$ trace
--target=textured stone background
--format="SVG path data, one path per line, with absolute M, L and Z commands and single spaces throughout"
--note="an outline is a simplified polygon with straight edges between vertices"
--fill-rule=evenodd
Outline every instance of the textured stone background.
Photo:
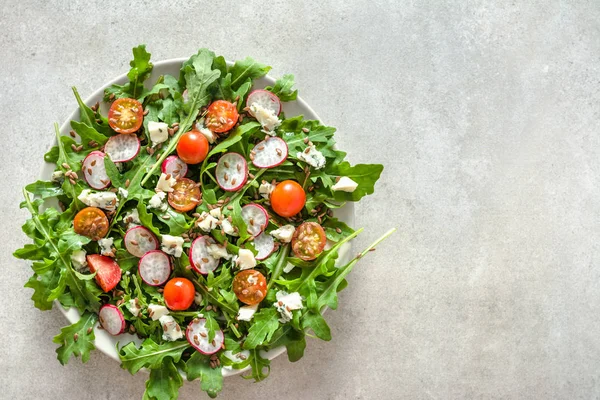
M 69 87 L 76 84 L 84 98 L 106 81 L 126 71 L 131 47 L 145 42 L 156 60 L 188 56 L 204 45 L 232 60 L 249 55 L 273 65 L 273 75 L 295 72 L 301 94 L 328 123 L 339 128 L 339 146 L 349 152 L 351 162 L 382 162 L 387 167 L 375 193 L 357 206 L 357 225 L 367 228 L 355 245 L 362 246 L 393 225 L 400 232 L 363 262 L 351 276 L 349 288 L 341 295 L 341 309 L 327 314 L 334 338 L 330 343 L 310 341 L 304 360 L 291 365 L 285 357 L 274 361 L 270 379 L 257 385 L 239 378 L 228 379 L 220 399 L 324 399 L 589 398 L 600 396 L 600 210 L 598 180 L 600 176 L 600 3 L 596 1 L 416 1 L 402 0 L 226 2 L 138 1 L 60 1 L 2 0 L 0 26 L 0 109 L 4 142 L 0 149 L 4 183 L 0 212 L 4 227 L 0 262 L 3 267 L 0 358 L 0 397 L 13 399 L 137 399 L 143 394 L 145 376 L 132 377 L 109 358 L 97 352 L 85 366 L 75 359 L 64 368 L 56 362 L 52 338 L 66 322 L 58 310 L 43 313 L 31 307 L 30 290 L 21 287 L 30 274 L 26 265 L 9 255 L 26 240 L 19 230 L 26 214 L 18 209 L 22 186 L 36 178 L 44 151 L 52 142 L 52 122 L 62 122 L 76 106 Z M 203 398 L 196 382 L 182 387 L 181 399 Z

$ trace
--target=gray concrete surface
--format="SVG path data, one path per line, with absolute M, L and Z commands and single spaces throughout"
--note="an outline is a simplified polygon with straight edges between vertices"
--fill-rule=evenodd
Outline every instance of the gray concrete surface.
M 275 360 L 269 380 L 257 385 L 239 378 L 228 379 L 221 399 L 308 399 L 597 398 L 600 394 L 600 114 L 600 3 L 596 1 L 326 1 L 164 2 L 152 1 L 122 2 L 2 0 L 0 24 L 0 106 L 3 144 L 0 148 L 4 181 L 0 213 L 3 224 L 0 324 L 4 336 L 0 344 L 0 397 L 8 399 L 135 399 L 143 396 L 144 375 L 132 377 L 104 355 L 96 352 L 88 364 L 73 361 L 63 368 L 55 359 L 53 337 L 66 322 L 58 311 L 40 312 L 32 307 L 29 290 L 22 287 L 30 273 L 26 264 L 11 258 L 11 252 L 26 240 L 19 230 L 26 214 L 18 209 L 21 187 L 36 178 L 43 152 L 52 140 L 52 123 L 62 122 L 75 106 L 69 87 L 75 84 L 84 95 L 126 70 L 131 46 L 145 42 L 156 60 L 189 55 L 204 45 L 232 59 L 250 55 L 273 65 L 273 74 L 295 72 L 301 94 L 329 124 L 339 127 L 339 146 L 347 151 L 352 162 L 382 162 L 387 167 L 375 193 L 357 206 L 357 224 L 367 229 L 356 245 L 362 246 L 393 225 L 400 231 L 360 265 L 350 278 L 350 287 L 342 294 L 340 310 L 326 315 L 335 337 L 331 342 L 310 341 L 304 360 L 292 365 L 284 358 Z M 181 399 L 203 398 L 196 382 L 181 389 Z

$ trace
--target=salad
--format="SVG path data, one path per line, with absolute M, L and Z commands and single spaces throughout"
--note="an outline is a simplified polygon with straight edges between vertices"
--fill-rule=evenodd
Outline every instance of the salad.
M 88 361 L 99 328 L 118 337 L 121 366 L 133 374 L 144 368 L 150 371 L 144 399 L 175 399 L 184 379 L 201 381 L 201 388 L 214 398 L 223 386 L 223 369 L 249 369 L 245 378 L 261 381 L 270 374 L 270 362 L 263 352 L 285 345 L 290 362 L 302 358 L 308 337 L 331 340 L 330 329 L 321 313 L 327 308 L 337 309 L 337 293 L 347 285 L 345 278 L 359 260 L 395 230 L 388 232 L 345 264 L 337 262 L 341 247 L 361 233 L 336 218 L 334 211 L 349 201 L 356 201 L 371 193 L 384 167 L 377 164 L 351 165 L 334 143 L 335 129 L 301 116 L 287 117 L 282 111 L 282 103 L 297 99 L 293 75 L 286 75 L 265 89 L 254 89 L 253 81 L 266 75 L 271 68 L 248 57 L 229 66 L 223 58 L 204 48 L 182 64 L 179 76 L 162 75 L 150 86 L 145 86 L 153 67 L 144 44 L 134 48 L 127 83 L 106 88 L 103 103 L 88 107 L 73 88 L 80 111 L 80 121 L 71 121 L 71 133 L 62 137 L 56 124 L 56 143 L 43 158 L 57 166 L 50 181 L 40 180 L 25 187 L 23 207 L 32 214 L 22 229 L 33 242 L 15 251 L 15 257 L 32 261 L 33 275 L 24 286 L 33 289 L 32 299 L 37 309 L 50 310 L 56 301 L 64 308 L 76 308 L 82 317 L 56 335 L 58 361 L 64 365 L 73 356 Z

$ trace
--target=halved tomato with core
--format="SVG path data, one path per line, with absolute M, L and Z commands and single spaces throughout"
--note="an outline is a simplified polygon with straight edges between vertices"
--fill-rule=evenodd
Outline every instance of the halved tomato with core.
M 173 191 L 168 194 L 168 202 L 174 209 L 180 212 L 187 212 L 195 208 L 199 204 L 201 197 L 201 192 L 197 184 L 193 180 L 186 178 L 179 178 L 173 187 Z
M 232 129 L 238 121 L 239 115 L 236 107 L 233 103 L 223 100 L 216 100 L 208 108 L 207 114 L 205 118 L 205 124 L 207 128 L 214 132 L 220 133 L 228 131 Z
M 74 219 L 74 230 L 77 234 L 85 236 L 97 241 L 107 235 L 109 228 L 109 221 L 105 214 L 101 209 L 94 207 L 86 207 L 77 213 Z
M 142 104 L 137 100 L 129 98 L 119 98 L 112 103 L 108 113 L 108 119 L 109 125 L 115 132 L 120 133 L 127 134 L 135 132 L 140 129 L 143 121 L 143 112 L 144 112 Z
M 322 226 L 314 222 L 305 222 L 296 228 L 292 240 L 292 250 L 297 257 L 307 261 L 313 260 L 319 256 L 323 250 L 326 244 L 326 235 Z

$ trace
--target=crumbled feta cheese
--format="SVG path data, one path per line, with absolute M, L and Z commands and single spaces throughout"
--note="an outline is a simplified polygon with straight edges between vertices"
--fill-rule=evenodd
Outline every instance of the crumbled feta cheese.
M 248 359 L 250 355 L 250 351 L 248 350 L 243 350 L 239 352 L 235 353 L 229 350 L 228 350 L 223 353 L 225 357 L 226 357 L 230 360 L 235 363 L 240 363 Z
M 358 183 L 352 180 L 351 178 L 347 177 L 341 177 L 337 183 L 332 186 L 332 190 L 335 191 L 342 191 L 351 193 L 355 191 L 358 186 Z
M 98 241 L 98 246 L 99 244 L 101 250 L 101 254 L 106 256 L 110 255 L 114 256 L 113 250 L 112 250 L 114 239 L 112 238 L 104 238 L 99 240 Z
M 218 137 L 214 132 L 207 128 L 203 127 L 199 129 L 199 131 L 207 140 L 210 144 L 214 144 Z
M 217 219 L 220 219 L 222 214 L 221 209 L 222 208 L 215 208 L 211 210 L 210 213 L 211 216 Z
M 238 256 L 236 260 L 236 264 L 238 265 L 240 270 L 250 269 L 251 268 L 255 267 L 257 263 L 253 254 L 250 250 L 246 249 L 240 249 L 238 253 Z
M 238 234 L 235 230 L 231 222 L 227 219 L 223 219 L 221 222 L 221 227 L 224 233 L 228 235 L 234 236 L 238 236 Z
M 239 310 L 236 319 L 240 321 L 249 321 L 254 317 L 252 316 L 256 313 L 258 306 L 258 304 L 255 305 L 243 306 L 239 308 Z
M 284 291 L 277 291 L 276 296 L 277 302 L 273 304 L 282 317 L 278 320 L 282 323 L 290 322 L 293 316 L 291 311 L 298 310 L 303 308 L 302 302 L 302 298 L 298 292 L 288 293 Z
M 263 181 L 259 187 L 259 194 L 264 198 L 268 200 L 269 199 L 271 194 L 275 188 L 275 186 L 270 183 Z
M 183 337 L 182 331 L 180 327 L 173 317 L 169 315 L 166 315 L 159 318 L 159 321 L 162 327 L 164 332 L 162 336 L 163 340 L 170 341 L 175 341 Z
M 305 162 L 310 165 L 316 169 L 320 169 L 324 168 L 326 164 L 326 160 L 323 154 L 315 148 L 314 144 L 309 144 L 306 149 L 302 152 L 297 152 L 297 158 Z
M 296 266 L 290 263 L 289 263 L 284 267 L 283 271 L 284 273 L 288 273 L 292 271 L 295 267 Z
M 194 299 L 194 303 L 199 306 L 203 306 L 202 305 L 203 298 L 201 293 L 197 292 L 195 292 Z
M 184 240 L 182 237 L 167 235 L 162 235 L 162 251 L 168 254 L 173 255 L 176 257 L 180 257 L 183 252 L 182 244 L 183 246 Z
M 138 210 L 134 208 L 129 212 L 125 213 L 123 217 L 123 222 L 127 224 L 128 228 L 141 224 L 141 220 L 140 219 Z
M 168 205 L 164 202 L 165 196 L 166 198 L 166 193 L 162 192 L 157 192 L 159 193 L 154 194 L 150 200 L 149 199 L 148 208 L 160 209 L 158 210 L 162 211 L 166 211 L 168 207 Z
M 160 176 L 156 186 L 156 189 L 160 191 L 167 192 L 171 192 L 174 190 L 173 187 L 175 185 L 177 181 L 174 177 L 169 174 L 169 178 L 167 180 L 167 174 L 162 173 Z
M 141 312 L 141 308 L 139 304 L 139 300 L 136 298 L 134 299 L 130 299 L 128 303 L 127 304 L 127 308 L 131 313 L 133 316 L 138 317 L 140 312 Z
M 197 227 L 205 232 L 209 232 L 214 229 L 216 228 L 218 220 L 208 213 L 204 212 L 200 215 L 199 220 L 199 222 L 197 222 Z
M 74 268 L 79 272 L 80 272 L 87 266 L 86 255 L 86 251 L 82 249 L 78 250 L 75 250 L 71 255 L 71 260 Z
M 84 189 L 78 197 L 79 200 L 88 206 L 101 208 L 110 211 L 112 211 L 116 209 L 119 203 L 117 197 L 115 193 L 109 191 L 103 192 L 97 192 L 95 193 L 88 189 Z
M 125 200 L 128 196 L 128 190 L 125 189 L 121 187 L 119 188 L 118 189 L 118 194 L 124 198 Z
M 53 182 L 62 183 L 64 180 L 64 172 L 59 170 L 52 173 L 51 180 Z
M 257 103 L 253 103 L 250 107 L 250 112 L 256 119 L 266 131 L 272 131 L 281 124 L 281 120 L 279 120 L 272 110 L 267 109 L 263 107 Z
M 215 244 L 210 244 L 207 249 L 209 255 L 213 258 L 218 259 L 222 258 L 227 259 L 227 260 L 232 258 L 232 255 L 227 252 L 226 247 L 221 245 Z
M 158 320 L 162 317 L 169 314 L 169 310 L 164 306 L 155 304 L 149 304 L 148 307 L 149 316 L 150 316 L 152 320 Z
M 292 225 L 285 225 L 269 233 L 271 234 L 271 235 L 277 239 L 278 239 L 283 242 L 288 243 L 292 240 L 293 235 L 295 231 L 295 227 Z
M 168 138 L 168 124 L 161 122 L 150 121 L 147 126 L 150 137 L 153 144 L 153 147 L 161 143 L 165 142 Z

